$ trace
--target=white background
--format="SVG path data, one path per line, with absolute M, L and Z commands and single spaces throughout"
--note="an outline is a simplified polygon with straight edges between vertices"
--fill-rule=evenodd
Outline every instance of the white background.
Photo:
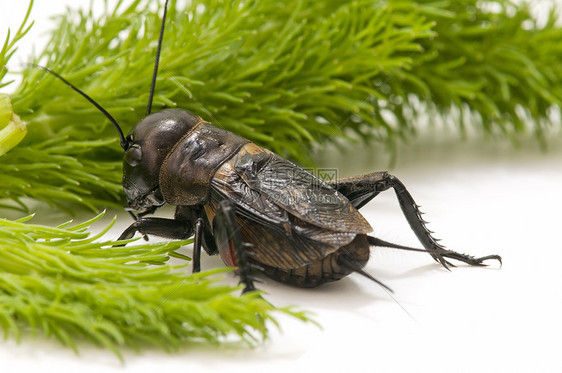
M 561 371 L 562 307 L 562 246 L 561 242 L 562 142 L 559 131 L 551 137 L 548 152 L 541 152 L 533 140 L 524 140 L 518 149 L 503 141 L 486 142 L 476 135 L 464 143 L 445 127 L 429 129 L 399 149 L 399 158 L 392 172 L 404 182 L 427 215 L 431 227 L 449 248 L 477 255 L 500 254 L 505 259 L 502 269 L 494 263 L 488 268 L 459 267 L 449 272 L 433 262 L 429 255 L 374 248 L 366 270 L 396 291 L 392 297 L 383 289 L 358 275 L 313 290 L 295 289 L 268 280 L 259 287 L 268 292 L 267 299 L 278 306 L 294 304 L 313 313 L 322 328 L 281 317 L 281 333 L 271 326 L 271 339 L 254 349 L 238 346 L 187 347 L 178 353 L 168 354 L 155 349 L 141 352 L 126 351 L 124 366 L 109 352 L 84 344 L 79 356 L 52 340 L 25 337 L 20 345 L 11 338 L 0 342 L 0 359 L 3 371 L 10 372 L 22 369 L 64 372 L 116 371 L 209 372 L 298 372 L 311 369 L 327 371 L 430 371 L 434 372 L 505 371 Z M 398 243 L 419 246 L 404 220 L 393 193 L 387 191 L 362 210 L 380 238 Z M 388 160 L 385 154 L 365 147 L 350 148 L 342 153 L 326 149 L 321 159 L 322 166 L 336 167 L 341 177 L 387 168 Z M 20 43 L 20 52 L 13 61 L 24 63 L 32 45 L 41 46 L 41 32 L 51 26 L 46 15 L 62 13 L 65 4 L 87 6 L 88 1 L 38 1 L 31 16 L 37 23 L 32 33 Z M 0 36 L 4 36 L 8 26 L 17 27 L 25 11 L 26 4 L 0 0 Z M 130 220 L 126 215 L 119 215 L 120 225 L 109 234 L 116 236 Z M 204 268 L 222 265 L 220 258 L 204 258 Z M 53 221 L 49 210 L 38 212 L 38 218 Z

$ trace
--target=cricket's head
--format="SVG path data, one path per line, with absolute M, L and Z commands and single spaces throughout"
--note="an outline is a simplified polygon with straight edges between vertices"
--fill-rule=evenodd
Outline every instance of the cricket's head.
M 159 182 L 160 171 L 165 160 L 176 144 L 200 122 L 201 118 L 184 110 L 178 109 L 167 109 L 149 115 L 137 123 L 126 137 L 127 145 L 125 152 L 123 164 L 123 186 L 127 201 L 126 210 L 135 210 L 145 212 L 155 209 L 165 203 L 164 199 L 160 191 Z

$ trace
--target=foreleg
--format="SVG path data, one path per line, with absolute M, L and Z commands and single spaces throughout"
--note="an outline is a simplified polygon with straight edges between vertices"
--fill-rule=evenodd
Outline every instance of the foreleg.
M 200 264 L 202 239 L 204 224 L 203 219 L 197 218 L 194 224 L 187 220 L 183 220 L 150 217 L 146 218 L 141 218 L 137 220 L 126 229 L 117 240 L 124 240 L 132 238 L 138 232 L 144 235 L 153 235 L 166 238 L 179 240 L 186 239 L 194 235 L 193 260 L 193 265 L 192 269 L 193 273 L 200 272 L 201 267 Z

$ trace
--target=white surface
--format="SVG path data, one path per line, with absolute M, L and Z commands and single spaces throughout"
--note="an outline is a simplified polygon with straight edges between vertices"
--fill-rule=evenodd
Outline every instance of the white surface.
M 193 372 L 241 372 L 360 371 L 430 371 L 435 372 L 562 371 L 562 360 L 558 357 L 562 332 L 562 285 L 560 223 L 562 180 L 562 141 L 552 141 L 550 153 L 540 153 L 532 142 L 518 150 L 501 143 L 485 144 L 474 141 L 463 144 L 455 140 L 436 141 L 429 134 L 401 149 L 399 161 L 392 172 L 404 182 L 427 215 L 431 227 L 449 248 L 476 255 L 501 254 L 505 262 L 501 269 L 493 262 L 490 268 L 459 267 L 449 272 L 433 262 L 429 255 L 374 248 L 367 270 L 396 291 L 392 297 L 380 287 L 357 275 L 314 290 L 295 289 L 268 280 L 260 287 L 268 293 L 267 299 L 277 305 L 295 304 L 314 313 L 322 329 L 287 318 L 281 318 L 282 334 L 272 328 L 271 339 L 255 349 L 248 349 L 243 346 L 188 348 L 172 355 L 156 350 L 126 353 L 124 366 L 109 352 L 85 345 L 78 356 L 53 341 L 27 338 L 19 345 L 11 339 L 0 341 L 0 359 L 3 371 L 35 370 L 65 372 L 132 371 Z M 402 217 L 392 192 L 386 192 L 362 210 L 380 238 L 399 243 L 419 246 Z M 361 148 L 342 155 L 327 154 L 323 166 L 334 165 L 343 176 L 385 168 L 380 155 Z M 111 234 L 115 235 L 131 221 L 124 214 Z M 46 2 L 54 9 L 56 2 L 38 1 L 34 13 L 36 19 L 45 15 L 39 8 Z M 222 265 L 219 258 L 204 258 L 204 268 Z M 22 12 L 14 8 L 10 23 L 19 22 Z M 0 15 L 5 19 L 7 1 L 1 0 Z

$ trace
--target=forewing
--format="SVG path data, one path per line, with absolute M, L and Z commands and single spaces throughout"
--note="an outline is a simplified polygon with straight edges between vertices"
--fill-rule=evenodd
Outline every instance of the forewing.
M 220 167 L 211 183 L 211 202 L 206 208 L 211 221 L 214 214 L 214 205 L 221 200 L 227 198 L 236 203 L 239 222 L 245 241 L 254 245 L 249 251 L 253 251 L 255 260 L 275 267 L 287 269 L 297 268 L 317 261 L 351 242 L 358 233 L 371 232 L 371 227 L 344 197 L 308 173 L 289 162 L 253 144 L 249 144 L 238 154 Z
M 269 200 L 286 211 L 304 221 L 319 227 L 338 232 L 368 233 L 372 231 L 371 227 L 361 214 L 354 208 L 348 199 L 320 179 L 285 159 L 273 153 L 267 151 L 257 154 L 246 153 L 240 155 L 235 165 L 236 171 L 252 190 L 260 193 L 261 198 Z

